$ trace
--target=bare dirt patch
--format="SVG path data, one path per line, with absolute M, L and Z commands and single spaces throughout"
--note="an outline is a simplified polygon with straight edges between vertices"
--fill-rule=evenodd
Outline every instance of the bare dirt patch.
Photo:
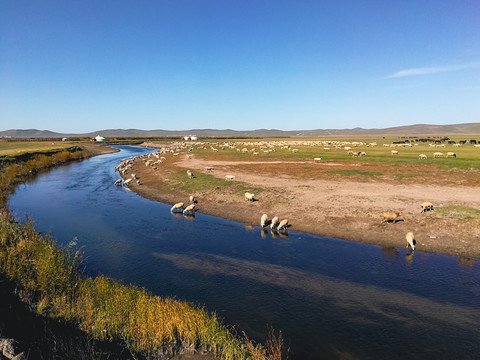
M 406 245 L 405 234 L 411 230 L 417 239 L 417 250 L 442 253 L 468 257 L 480 257 L 480 217 L 474 217 L 461 219 L 437 210 L 421 213 L 420 202 L 431 201 L 437 209 L 454 205 L 480 210 L 480 175 L 478 171 L 444 170 L 426 166 L 411 167 L 407 165 L 346 163 L 315 163 L 311 161 L 294 161 L 277 159 L 240 161 L 224 157 L 220 160 L 210 157 L 193 156 L 189 159 L 184 156 L 170 157 L 155 170 L 142 164 L 136 164 L 133 171 L 141 178 L 142 186 L 133 185 L 132 189 L 144 197 L 172 204 L 180 201 L 188 202 L 188 195 L 194 195 L 198 202 L 199 212 L 243 222 L 247 225 L 259 225 L 261 215 L 266 212 L 270 217 L 288 218 L 292 230 L 391 247 L 402 247 Z M 235 182 L 243 184 L 241 189 L 256 189 L 256 202 L 246 202 L 238 187 L 220 186 L 195 190 L 195 179 L 188 179 L 193 183 L 192 192 L 181 191 L 176 185 L 175 175 L 187 169 L 221 179 L 227 174 L 235 175 Z M 398 223 L 380 223 L 383 212 L 398 212 L 402 214 Z M 209 173 L 205 170 L 206 166 L 214 167 L 214 171 Z

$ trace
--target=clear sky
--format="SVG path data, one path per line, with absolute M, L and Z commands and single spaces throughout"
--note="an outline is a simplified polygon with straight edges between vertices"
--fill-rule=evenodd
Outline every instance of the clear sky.
M 480 121 L 480 0 L 290 0 L 150 0 L 56 0 L 0 0 L 0 130 L 33 128 L 72 133 L 114 128 L 185 130 L 195 128 L 235 129 L 242 130 L 261 128 L 291 130 L 309 129 L 380 128 L 421 123 L 448 124 Z

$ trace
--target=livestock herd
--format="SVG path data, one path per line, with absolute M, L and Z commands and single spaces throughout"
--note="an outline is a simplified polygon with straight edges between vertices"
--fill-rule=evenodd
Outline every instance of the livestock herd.
M 155 172 L 166 159 L 165 154 L 170 154 L 175 157 L 179 156 L 182 152 L 187 152 L 186 159 L 191 159 L 192 155 L 188 153 L 196 149 L 209 150 L 215 153 L 226 150 L 233 150 L 243 154 L 250 154 L 256 157 L 261 152 L 268 154 L 280 150 L 286 150 L 293 153 L 298 153 L 304 147 L 321 147 L 325 153 L 335 150 L 347 151 L 347 156 L 360 157 L 367 156 L 367 152 L 351 150 L 362 146 L 373 148 L 378 146 L 376 142 L 372 142 L 325 140 L 315 140 L 311 141 L 305 140 L 263 140 L 261 141 L 239 141 L 209 142 L 200 141 L 190 142 L 173 142 L 169 144 L 144 143 L 143 146 L 157 149 L 158 152 L 122 160 L 121 164 L 115 168 L 123 177 L 123 185 L 127 188 L 135 179 L 138 186 L 142 184 L 135 173 L 131 173 L 129 178 L 126 178 L 135 163 L 143 159 L 144 166 L 151 166 Z M 276 216 L 269 220 L 267 214 L 263 214 L 260 221 L 261 229 L 269 226 L 272 232 L 280 231 L 285 232 L 290 225 L 287 219 L 281 220 Z M 185 215 L 194 215 L 197 210 L 195 199 L 190 195 L 190 204 L 186 206 L 183 202 L 175 203 L 171 209 L 171 213 L 181 213 Z M 397 142 L 389 144 L 384 142 L 383 147 L 394 148 L 390 151 L 391 155 L 399 156 L 400 152 L 397 148 L 413 147 L 420 145 L 416 143 Z M 401 212 L 383 213 L 381 223 L 395 223 L 400 221 Z M 436 151 L 432 154 L 434 159 L 439 158 L 457 158 L 457 153 L 450 151 L 444 153 Z M 413 233 L 409 232 L 406 236 L 408 247 L 415 251 L 415 239 Z M 433 210 L 433 206 L 429 201 L 421 204 L 422 212 Z M 258 201 L 253 193 L 245 192 L 244 199 L 250 202 Z M 230 174 L 225 174 L 224 181 L 234 181 L 237 176 Z M 312 159 L 314 163 L 322 163 L 323 157 L 316 156 Z M 206 166 L 204 171 L 211 174 L 214 170 L 214 166 Z M 196 178 L 191 170 L 186 171 L 189 180 Z M 446 144 L 431 143 L 429 147 L 446 147 Z M 421 153 L 417 159 L 425 160 L 429 158 L 426 153 Z M 122 185 L 122 179 L 115 180 L 115 185 Z M 464 144 L 448 144 L 458 148 Z M 480 148 L 476 143 L 475 147 Z

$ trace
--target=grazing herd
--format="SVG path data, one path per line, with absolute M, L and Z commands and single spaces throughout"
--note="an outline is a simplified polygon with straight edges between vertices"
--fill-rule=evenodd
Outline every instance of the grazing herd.
M 404 221 L 399 219 L 401 215 L 401 213 L 397 212 L 393 213 L 383 213 L 381 223 L 387 223 L 391 222 L 395 223 L 398 221 Z M 406 248 L 410 248 L 413 252 L 415 250 L 415 246 L 416 242 L 414 235 L 412 232 L 408 232 L 406 235 L 407 244 Z M 422 211 L 421 209 L 421 213 L 423 213 L 427 211 L 433 211 L 434 207 L 432 203 L 430 202 L 423 202 L 420 204 Z
M 270 220 L 268 220 L 268 215 L 264 213 L 261 217 L 260 224 L 262 230 L 269 225 L 272 232 L 281 231 L 285 232 L 290 225 L 287 219 L 281 220 L 280 222 L 278 217 L 276 216 L 274 217 Z
M 226 148 L 235 149 L 242 153 L 250 153 L 257 156 L 261 151 L 266 153 L 276 151 L 276 148 L 285 149 L 295 153 L 299 151 L 296 146 L 325 146 L 324 151 L 337 150 L 348 150 L 347 155 L 359 157 L 368 155 L 363 151 L 352 151 L 352 148 L 363 145 L 366 146 L 377 147 L 376 143 L 364 144 L 366 143 L 328 141 L 309 142 L 305 141 L 289 141 L 276 143 L 272 142 L 224 143 L 209 147 L 212 151 L 217 152 Z M 151 166 L 154 170 L 167 159 L 159 154 L 171 152 L 175 156 L 179 156 L 181 150 L 193 151 L 195 145 L 206 150 L 209 143 L 198 142 L 193 145 L 182 143 L 173 143 L 170 147 L 162 146 L 157 154 L 150 154 L 124 160 L 116 169 L 124 178 L 116 180 L 114 184 L 118 186 L 124 185 L 127 188 L 135 179 L 138 185 L 142 185 L 136 174 L 131 174 L 131 177 L 125 178 L 131 169 L 134 163 L 142 158 L 146 166 Z M 269 221 L 267 214 L 263 214 L 260 220 L 260 224 L 262 231 L 269 226 L 272 232 L 285 232 L 291 226 L 287 219 L 280 220 L 276 215 Z M 190 196 L 190 204 L 186 206 L 183 202 L 176 203 L 171 207 L 171 212 L 194 216 L 197 209 L 197 200 L 192 196 Z M 381 224 L 394 223 L 402 221 L 400 212 L 382 213 Z M 433 158 L 457 158 L 457 153 L 449 151 L 445 154 L 437 151 L 433 153 Z M 416 242 L 412 232 L 408 232 L 406 236 L 407 243 L 407 247 L 414 251 Z M 424 202 L 420 204 L 422 213 L 434 210 L 433 204 L 429 202 Z M 406 143 L 382 144 L 391 148 L 400 147 L 410 147 L 418 144 Z M 258 201 L 253 193 L 244 192 L 244 200 L 250 202 Z M 235 181 L 235 175 L 228 174 L 224 176 L 224 181 Z M 195 176 L 191 170 L 185 170 L 189 179 L 194 179 Z M 313 163 L 322 163 L 322 157 L 313 157 Z M 205 166 L 205 172 L 210 173 L 214 171 L 213 166 Z M 419 160 L 428 160 L 427 155 L 422 153 L 418 157 Z M 398 156 L 400 152 L 395 149 L 390 151 L 391 155 Z M 430 145 L 438 147 L 445 147 L 445 143 L 440 145 Z M 250 150 L 245 146 L 257 146 Z M 192 159 L 192 155 L 186 155 L 186 159 Z M 242 143 L 244 147 L 240 148 Z M 159 144 L 156 144 L 158 149 Z

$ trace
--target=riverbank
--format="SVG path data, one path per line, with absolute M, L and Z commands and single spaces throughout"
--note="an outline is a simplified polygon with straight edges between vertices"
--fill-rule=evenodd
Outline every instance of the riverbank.
M 170 152 L 165 155 L 167 160 L 156 166 L 158 170 L 137 161 L 132 170 L 140 179 L 142 185 L 131 184 L 130 188 L 143 197 L 171 204 L 182 202 L 188 203 L 190 194 L 197 199 L 198 212 L 242 222 L 249 226 L 258 226 L 263 213 L 283 219 L 288 219 L 292 230 L 395 248 L 406 247 L 405 234 L 413 231 L 416 239 L 416 250 L 453 255 L 463 258 L 480 258 L 480 188 L 478 182 L 480 171 L 456 169 L 444 170 L 432 166 L 417 168 L 414 176 L 397 177 L 394 173 L 413 173 L 411 165 L 381 164 L 381 176 L 358 176 L 358 169 L 367 174 L 378 172 L 379 164 L 366 164 L 353 160 L 339 162 L 329 161 L 319 163 L 305 159 L 300 160 L 277 157 L 265 159 L 254 157 L 239 160 L 235 155 L 197 154 L 193 151 L 180 153 L 174 157 Z M 401 212 L 400 221 L 393 223 L 381 223 L 383 212 Z M 430 200 L 434 205 L 434 211 L 421 212 L 420 203 Z M 244 191 L 254 193 L 257 201 L 252 202 L 244 201 Z M 226 174 L 236 175 L 233 182 L 222 180 Z M 195 178 L 189 179 L 185 170 L 192 170 Z M 350 171 L 354 176 L 342 176 Z M 207 171 L 205 167 L 212 167 L 214 171 Z
M 5 208 L 0 217 L 0 273 L 13 288 L 8 294 L 20 299 L 34 315 L 26 317 L 22 326 L 36 328 L 34 324 L 38 319 L 53 338 L 53 342 L 44 342 L 32 332 L 23 337 L 15 333 L 15 323 L 4 321 L 6 330 L 5 335 L 19 338 L 19 348 L 27 351 L 39 351 L 42 357 L 51 354 L 59 358 L 130 358 L 169 359 L 181 354 L 196 354 L 203 358 L 219 357 L 233 359 L 245 359 L 251 356 L 261 359 L 282 359 L 278 349 L 253 345 L 248 339 L 238 337 L 215 316 L 199 306 L 173 299 L 154 296 L 143 289 L 132 285 L 123 285 L 111 279 L 101 276 L 93 278 L 85 276 L 81 270 L 81 254 L 58 246 L 50 236 L 38 234 L 31 223 L 21 224 L 15 223 Z M 3 166 L 0 173 L 0 181 L 5 207 L 9 189 L 40 170 L 99 154 L 118 150 L 94 147 L 71 152 L 64 149 L 47 154 L 21 155 L 22 159 Z M 17 308 L 12 317 L 20 317 L 21 309 L 12 297 L 6 297 L 7 306 Z M 98 348 L 91 343 L 106 344 L 108 351 L 102 355 L 92 355 Z M 56 332 L 57 327 L 65 339 L 56 338 Z M 86 342 L 87 348 L 82 348 L 81 341 Z M 49 349 L 50 345 L 62 347 Z

